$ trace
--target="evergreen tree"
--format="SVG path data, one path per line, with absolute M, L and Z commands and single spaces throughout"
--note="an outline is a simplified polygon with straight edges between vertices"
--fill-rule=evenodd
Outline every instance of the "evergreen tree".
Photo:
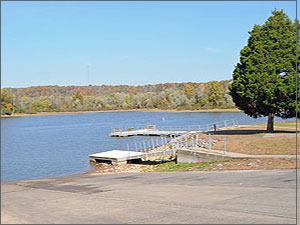
M 233 75 L 233 82 L 230 88 L 230 93 L 236 106 L 242 110 L 248 115 L 255 118 L 263 116 L 268 116 L 267 132 L 274 132 L 274 116 L 285 118 L 291 118 L 296 116 L 296 87 L 295 83 L 296 79 L 296 24 L 298 27 L 298 20 L 294 24 L 283 11 L 274 10 L 271 17 L 262 25 L 255 25 L 253 29 L 249 34 L 248 44 L 240 51 L 240 61 L 235 68 Z M 299 67 L 299 48 L 299 42 L 297 42 L 298 48 L 298 69 Z

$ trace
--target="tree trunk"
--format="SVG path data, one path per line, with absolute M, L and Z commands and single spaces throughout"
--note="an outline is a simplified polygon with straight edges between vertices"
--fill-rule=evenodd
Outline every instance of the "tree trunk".
M 267 132 L 272 133 L 274 132 L 274 114 L 273 113 L 269 113 L 267 127 Z

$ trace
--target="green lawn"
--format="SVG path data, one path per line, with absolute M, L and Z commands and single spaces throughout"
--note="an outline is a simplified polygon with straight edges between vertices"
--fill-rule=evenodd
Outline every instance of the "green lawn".
M 296 126 L 296 122 L 294 121 L 290 121 L 288 122 L 276 122 L 275 121 L 274 126 L 285 127 L 292 128 Z M 259 124 L 256 125 L 263 126 L 267 126 L 267 123 L 261 123 Z M 300 122 L 298 122 L 297 125 L 300 129 Z
M 208 165 L 215 163 L 216 162 L 210 162 L 192 163 L 180 163 L 176 164 L 175 162 L 168 162 L 166 163 L 159 164 L 155 167 L 154 171 L 159 172 L 179 171 L 184 171 L 207 170 L 211 170 L 211 168 L 207 168 Z

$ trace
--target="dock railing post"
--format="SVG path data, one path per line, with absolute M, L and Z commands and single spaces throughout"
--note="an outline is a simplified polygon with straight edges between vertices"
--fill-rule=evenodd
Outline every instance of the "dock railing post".
M 193 136 L 193 146 L 196 147 L 197 139 L 197 134 L 196 132 Z
M 129 151 L 129 144 L 127 142 L 126 147 L 127 145 L 127 151 Z
M 165 147 L 164 150 L 167 150 L 168 148 L 168 142 L 166 136 L 164 138 Z
M 155 147 L 153 138 L 151 140 L 152 144 L 152 148 L 154 151 Z
M 209 150 L 211 150 L 211 134 L 209 132 Z
M 188 148 L 188 142 L 187 135 L 185 135 L 185 147 Z
M 138 147 L 136 142 L 135 144 L 135 148 L 138 153 Z
M 224 136 L 224 156 L 226 153 L 226 136 Z
M 146 146 L 144 140 L 143 142 L 144 152 L 146 152 Z
M 127 142 L 128 157 L 127 161 L 128 160 L 130 159 L 130 155 L 129 146 Z
M 163 137 L 161 137 L 161 150 L 163 150 L 164 143 L 163 142 Z

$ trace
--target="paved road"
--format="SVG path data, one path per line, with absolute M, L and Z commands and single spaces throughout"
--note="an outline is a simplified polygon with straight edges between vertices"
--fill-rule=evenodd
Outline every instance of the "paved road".
M 295 170 L 276 171 L 191 172 L 147 173 L 130 173 L 98 175 L 89 174 L 49 179 L 8 183 L 2 183 L 2 199 L 1 203 L 2 209 L 2 223 L 113 223 L 216 223 L 295 223 Z

